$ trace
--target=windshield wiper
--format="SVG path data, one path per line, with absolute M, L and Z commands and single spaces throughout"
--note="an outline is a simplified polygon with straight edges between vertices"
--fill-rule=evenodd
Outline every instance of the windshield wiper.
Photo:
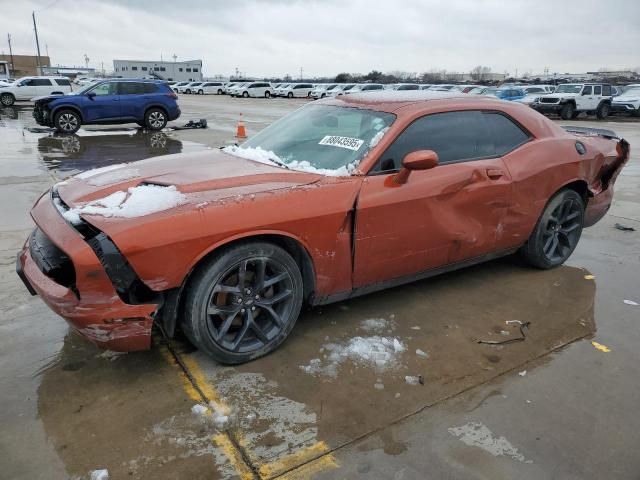
M 290 167 L 285 163 L 279 159 L 269 158 L 269 160 L 277 165 L 286 169 L 290 169 Z

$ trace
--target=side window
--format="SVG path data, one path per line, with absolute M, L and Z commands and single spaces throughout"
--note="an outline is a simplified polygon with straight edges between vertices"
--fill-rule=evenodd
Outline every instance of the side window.
M 495 112 L 484 112 L 483 116 L 488 126 L 493 142 L 496 155 L 501 156 L 511 151 L 529 140 L 530 136 L 509 118 L 502 114 Z
M 112 95 L 115 93 L 115 89 L 116 83 L 104 83 L 98 85 L 89 92 L 94 94 L 97 96 L 101 96 Z
M 586 86 L 583 88 L 582 95 L 591 95 L 592 93 L 592 87 L 590 86 Z
M 494 155 L 494 149 L 488 129 L 480 111 L 458 111 L 429 115 L 416 120 L 403 132 L 399 136 L 381 157 L 379 164 L 375 167 L 373 171 L 387 171 L 399 169 L 405 156 L 409 153 L 419 150 L 434 150 L 438 155 L 440 164 L 444 164 L 487 157 Z
M 609 85 L 604 85 L 603 88 L 603 93 L 601 93 L 605 96 L 611 96 L 612 94 L 612 87 Z
M 145 88 L 143 83 L 131 82 L 119 82 L 119 91 L 120 95 L 131 95 L 144 93 Z
M 602 89 L 602 87 L 600 86 L 594 86 L 594 94 L 597 95 L 601 95 Z
M 70 81 L 66 79 L 55 79 L 55 82 L 60 86 L 70 86 Z
M 154 93 L 157 91 L 158 87 L 156 84 L 150 83 L 144 83 L 143 85 L 142 83 L 143 89 L 143 93 Z
M 34 86 L 51 86 L 52 84 L 51 80 L 49 79 L 44 79 L 40 78 L 38 79 L 34 79 L 30 81 L 32 82 L 31 85 Z

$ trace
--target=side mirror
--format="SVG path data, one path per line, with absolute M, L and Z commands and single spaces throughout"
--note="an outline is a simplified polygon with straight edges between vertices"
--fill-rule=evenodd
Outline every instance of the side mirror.
M 589 95 L 591 93 L 586 92 L 588 91 L 584 91 L 580 94 L 583 96 Z
M 395 183 L 400 184 L 406 183 L 410 174 L 414 170 L 425 170 L 435 168 L 438 164 L 438 157 L 437 153 L 431 150 L 420 150 L 407 154 L 404 158 L 402 164 L 402 168 L 394 178 Z
M 88 94 L 87 92 L 87 97 L 92 100 L 93 100 L 93 98 L 97 95 L 93 92 L 89 92 Z

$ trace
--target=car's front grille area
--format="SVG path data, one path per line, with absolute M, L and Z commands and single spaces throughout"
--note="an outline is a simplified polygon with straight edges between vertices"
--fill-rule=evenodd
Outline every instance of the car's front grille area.
M 38 267 L 40 271 L 55 282 L 61 285 L 71 289 L 75 292 L 75 287 L 76 279 L 75 270 L 71 259 L 50 240 L 40 228 L 36 228 L 32 233 L 29 240 L 29 250 L 32 258 Z
M 540 103 L 554 104 L 559 102 L 559 99 L 555 98 L 543 98 L 545 97 L 539 99 Z

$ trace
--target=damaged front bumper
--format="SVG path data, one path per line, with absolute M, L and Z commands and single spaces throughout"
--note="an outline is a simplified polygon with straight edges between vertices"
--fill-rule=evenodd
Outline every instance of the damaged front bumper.
M 46 194 L 38 200 L 32 211 L 32 217 L 38 226 L 29 238 L 18 255 L 16 271 L 32 294 L 37 294 L 56 313 L 62 317 L 79 333 L 100 347 L 116 351 L 128 351 L 149 349 L 151 344 L 151 334 L 154 318 L 161 304 L 161 296 L 157 296 L 152 303 L 126 303 L 117 290 L 96 253 L 82 235 L 64 220 L 53 204 L 51 196 Z

